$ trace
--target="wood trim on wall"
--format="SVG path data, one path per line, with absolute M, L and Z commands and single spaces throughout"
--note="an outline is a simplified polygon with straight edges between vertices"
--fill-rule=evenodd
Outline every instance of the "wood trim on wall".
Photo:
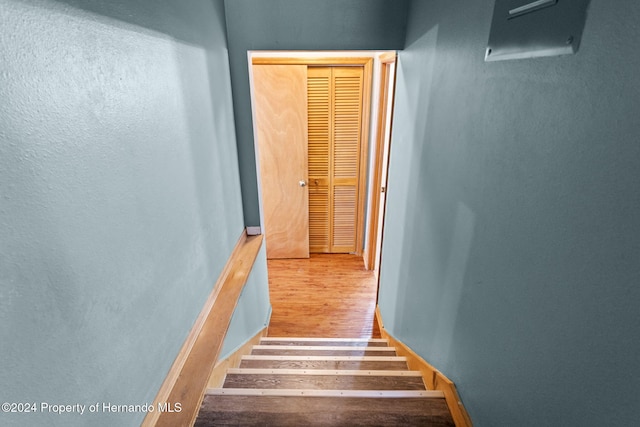
M 251 56 L 251 65 L 296 65 L 319 66 L 358 66 L 363 67 L 363 89 L 360 151 L 359 158 L 359 165 L 357 215 L 356 244 L 355 253 L 359 256 L 363 256 L 365 229 L 365 204 L 367 200 L 366 183 L 368 162 L 371 106 L 373 68 L 374 58 L 357 56 L 351 57 L 273 57 Z
M 373 57 L 315 57 L 268 57 L 252 56 L 252 65 L 297 65 L 320 66 L 366 66 L 367 63 L 373 63 Z
M 360 158 L 360 170 L 358 196 L 359 194 L 358 206 L 356 238 L 356 255 L 362 256 L 363 252 L 365 229 L 366 225 L 365 220 L 365 204 L 367 199 L 366 188 L 367 169 L 368 165 L 370 120 L 371 108 L 371 102 L 373 62 L 373 58 L 370 58 L 364 65 L 364 74 L 363 91 L 361 143 Z
M 378 109 L 376 129 L 376 135 L 373 170 L 372 169 L 373 176 L 372 185 L 370 190 L 371 196 L 371 210 L 369 213 L 369 224 L 367 238 L 366 253 L 364 257 L 365 264 L 365 268 L 369 270 L 374 270 L 376 261 L 377 251 L 378 231 L 380 200 L 380 190 L 382 178 L 382 173 L 385 139 L 385 129 L 387 113 L 387 107 L 389 93 L 387 89 L 389 80 L 389 73 L 387 65 L 391 61 L 387 62 L 383 61 L 381 56 L 379 89 L 378 104 Z M 393 59 L 395 61 L 395 53 Z
M 378 238 L 382 240 L 382 233 L 378 237 L 378 227 L 381 198 L 380 193 L 383 173 L 388 174 L 388 161 L 386 170 L 382 171 L 385 144 L 387 112 L 387 105 L 390 96 L 391 105 L 389 134 L 393 126 L 393 112 L 395 104 L 395 84 L 397 71 L 393 73 L 393 82 L 391 90 L 387 90 L 391 76 L 389 64 L 397 63 L 397 51 L 383 53 L 379 56 L 380 68 L 380 75 L 376 131 L 376 139 L 374 143 L 374 162 L 372 166 L 373 177 L 370 192 L 370 207 L 367 238 L 364 256 L 365 268 L 369 270 L 375 270 L 377 259 L 380 255 L 378 251 Z
M 379 306 L 376 306 L 375 318 L 380 330 L 381 336 L 389 341 L 389 346 L 396 347 L 398 356 L 405 356 L 410 370 L 417 370 L 421 372 L 427 388 L 431 390 L 439 390 L 443 392 L 448 406 L 455 423 L 456 427 L 473 427 L 472 422 L 458 394 L 454 383 L 412 350 L 405 344 L 395 338 L 385 330 L 381 316 Z
M 228 327 L 242 289 L 252 269 L 263 239 L 262 235 L 248 236 L 244 230 L 186 340 L 176 358 L 153 403 L 155 410 L 147 414 L 141 426 L 183 426 L 192 425 L 197 415 L 210 375 L 220 353 Z M 178 403 L 182 406 L 180 412 L 160 412 L 157 405 L 169 403 L 172 408 Z
M 232 354 L 223 360 L 217 362 L 211 373 L 207 386 L 207 389 L 222 387 L 226 376 L 227 370 L 230 368 L 239 368 L 242 357 L 250 354 L 254 345 L 258 345 L 262 337 L 266 337 L 268 333 L 268 327 L 265 327 Z
M 381 54 L 379 58 L 382 63 L 385 64 L 396 62 L 397 58 L 397 52 L 395 51 L 389 51 L 391 52 L 386 52 L 382 54 Z

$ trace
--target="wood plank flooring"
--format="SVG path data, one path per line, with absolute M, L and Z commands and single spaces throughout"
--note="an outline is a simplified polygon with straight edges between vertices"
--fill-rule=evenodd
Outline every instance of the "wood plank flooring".
M 267 335 L 281 337 L 315 337 L 380 338 L 380 333 L 374 320 L 377 288 L 377 282 L 373 272 L 365 269 L 362 257 L 348 254 L 311 254 L 310 259 L 276 259 L 268 261 L 270 296 L 272 307 L 272 314 Z

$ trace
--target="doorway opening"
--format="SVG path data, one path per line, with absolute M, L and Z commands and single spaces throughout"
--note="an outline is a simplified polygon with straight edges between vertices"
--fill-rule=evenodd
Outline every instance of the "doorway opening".
M 249 52 L 249 69 L 261 222 L 267 249 L 270 289 L 272 285 L 272 270 L 283 269 L 279 259 L 291 259 L 291 268 L 295 258 L 320 261 L 320 253 L 341 253 L 340 265 L 324 269 L 339 269 L 347 265 L 356 270 L 362 270 L 375 289 L 370 307 L 365 310 L 373 322 L 377 293 L 383 231 L 388 158 L 395 77 L 396 52 Z M 322 255 L 321 264 L 339 259 L 330 255 Z M 357 263 L 345 262 L 344 256 L 356 259 Z

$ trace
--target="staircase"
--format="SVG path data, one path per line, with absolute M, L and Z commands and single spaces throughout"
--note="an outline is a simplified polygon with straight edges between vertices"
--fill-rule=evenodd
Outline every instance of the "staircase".
M 454 426 L 453 420 L 441 391 L 427 390 L 420 372 L 408 370 L 406 358 L 397 356 L 395 348 L 389 346 L 385 339 L 281 338 L 261 338 L 260 344 L 254 346 L 250 355 L 243 356 L 239 368 L 228 369 L 222 388 L 208 389 L 194 426 L 236 425 L 247 426 Z

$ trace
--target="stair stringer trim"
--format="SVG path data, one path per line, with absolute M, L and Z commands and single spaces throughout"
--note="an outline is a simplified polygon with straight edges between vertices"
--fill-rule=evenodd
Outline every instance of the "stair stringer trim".
M 253 346 L 259 344 L 260 340 L 268 335 L 268 327 L 265 327 L 230 355 L 223 360 L 217 362 L 211 373 L 207 386 L 208 389 L 221 388 L 225 380 L 226 375 L 229 369 L 239 368 L 243 356 L 248 355 L 251 353 Z
M 394 337 L 384 328 L 379 306 L 376 306 L 375 316 L 382 338 L 388 340 L 389 346 L 396 347 L 397 355 L 406 357 L 408 366 L 410 370 L 416 370 L 421 372 L 428 390 L 439 390 L 443 392 L 456 427 L 473 427 L 472 422 L 460 398 L 454 383 L 405 344 Z

